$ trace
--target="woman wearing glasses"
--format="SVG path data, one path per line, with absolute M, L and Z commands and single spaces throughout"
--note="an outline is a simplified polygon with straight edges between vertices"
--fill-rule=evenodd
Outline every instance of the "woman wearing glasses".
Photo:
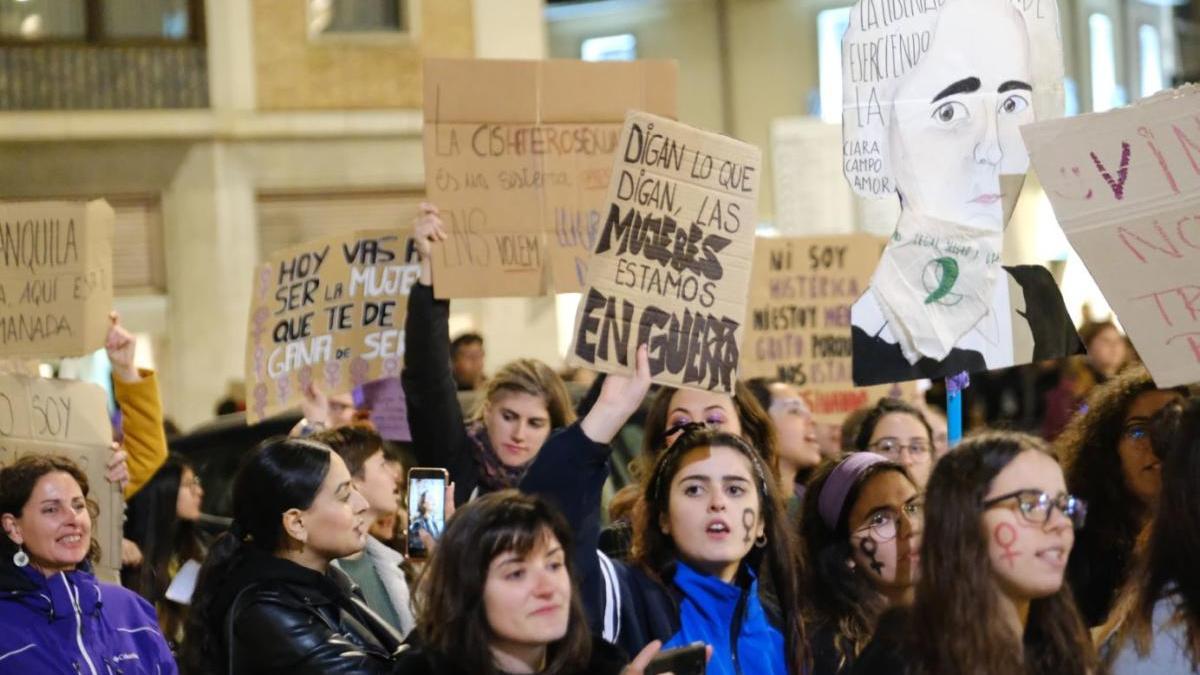
M 877 454 L 861 452 L 820 466 L 808 486 L 801 520 L 806 562 L 805 595 L 812 613 L 807 619 L 814 661 L 811 675 L 847 674 L 875 630 L 877 619 L 888 608 L 911 603 L 923 527 L 921 494 L 904 467 Z
M 1150 419 L 1167 405 L 1182 398 L 1183 390 L 1158 390 L 1148 372 L 1137 367 L 1093 389 L 1082 412 L 1070 422 L 1055 444 L 1064 462 L 1067 484 L 1072 493 L 1088 502 L 1091 514 L 1088 524 L 1078 535 L 1074 553 L 1069 564 L 1067 577 L 1087 626 L 1095 626 L 1104 622 L 1109 613 L 1116 592 L 1128 578 L 1136 537 L 1150 520 L 1161 487 L 1161 462 L 1154 453 L 1148 431 Z
M 929 477 L 933 462 L 933 433 L 930 425 L 920 410 L 900 400 L 891 398 L 881 398 L 868 412 L 859 429 L 855 445 L 859 451 L 871 451 L 903 466 L 915 482 L 919 490 L 923 490 Z
M 932 474 L 925 497 L 926 517 L 915 597 L 911 609 L 891 610 L 881 618 L 876 635 L 853 668 L 854 675 L 935 673 L 1084 675 L 1096 671 L 1095 652 L 1063 578 L 1076 531 L 1086 516 L 1085 504 L 1069 494 L 1057 459 L 1040 440 L 1026 434 L 990 432 L 968 439 L 941 459 Z
M 1194 398 L 1181 405 L 1169 407 L 1156 423 L 1155 436 L 1163 457 L 1164 470 L 1158 510 L 1143 549 L 1139 549 L 1138 566 L 1119 598 L 1112 614 L 1101 633 L 1105 640 L 1106 664 L 1113 675 L 1153 675 L 1200 672 L 1200 577 L 1195 573 L 1200 566 L 1200 551 L 1195 533 L 1200 532 L 1200 493 L 1195 489 L 1200 482 L 1200 399 Z

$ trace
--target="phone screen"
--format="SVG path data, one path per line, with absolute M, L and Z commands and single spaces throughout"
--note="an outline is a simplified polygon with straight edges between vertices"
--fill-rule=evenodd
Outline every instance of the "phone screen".
M 425 557 L 429 554 L 420 535 L 422 531 L 426 532 L 435 542 L 439 540 L 445 527 L 445 500 L 446 479 L 444 475 L 428 475 L 414 469 L 409 476 L 407 496 L 408 500 L 408 534 L 407 538 L 409 555 L 413 557 Z

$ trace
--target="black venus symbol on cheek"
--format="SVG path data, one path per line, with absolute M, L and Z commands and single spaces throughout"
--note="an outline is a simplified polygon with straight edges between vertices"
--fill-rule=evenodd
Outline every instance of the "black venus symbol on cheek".
M 747 508 L 743 511 L 742 522 L 745 529 L 745 534 L 743 543 L 750 543 L 753 538 L 752 534 L 751 534 L 757 519 L 756 515 L 753 509 Z
M 877 544 L 873 538 L 869 537 L 865 537 L 860 542 L 860 549 L 865 556 L 870 560 L 870 566 L 876 574 L 881 574 L 884 567 L 883 563 L 877 559 Z

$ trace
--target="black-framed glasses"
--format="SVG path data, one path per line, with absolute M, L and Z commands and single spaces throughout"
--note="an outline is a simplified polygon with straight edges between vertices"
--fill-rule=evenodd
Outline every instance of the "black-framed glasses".
M 858 534 L 870 531 L 876 541 L 881 543 L 893 540 L 899 532 L 898 517 L 895 511 L 890 508 L 885 508 L 872 513 L 864 524 L 855 530 L 852 534 Z M 905 516 L 910 522 L 923 522 L 924 506 L 922 500 L 916 500 L 905 503 L 901 508 Z
M 915 457 L 923 456 L 929 452 L 930 446 L 926 441 L 918 439 L 912 439 L 906 444 L 894 437 L 884 437 L 868 444 L 868 449 L 891 458 L 898 458 L 902 451 L 907 450 L 909 454 Z
M 1016 500 L 1017 510 L 1028 523 L 1041 526 L 1047 524 L 1055 508 L 1061 511 L 1072 523 L 1075 530 L 1082 529 L 1086 519 L 1087 509 L 1086 502 L 1064 492 L 1052 497 L 1044 491 L 1033 489 L 1024 489 L 983 501 L 982 506 L 986 509 L 990 509 L 1007 500 Z

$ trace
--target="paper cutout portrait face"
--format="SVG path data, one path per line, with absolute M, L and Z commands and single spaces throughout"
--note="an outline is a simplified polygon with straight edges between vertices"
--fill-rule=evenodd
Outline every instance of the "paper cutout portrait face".
M 1078 341 L 1049 271 L 1037 266 L 1001 267 L 1003 233 L 1030 162 L 1018 128 L 1042 114 L 1062 111 L 1062 63 L 1055 2 L 1051 0 L 952 0 L 905 6 L 901 14 L 886 0 L 861 0 L 853 9 L 843 45 L 844 90 L 844 173 L 856 193 L 869 198 L 900 199 L 901 217 L 865 295 L 852 307 L 855 383 L 866 385 L 998 368 L 1076 352 Z

